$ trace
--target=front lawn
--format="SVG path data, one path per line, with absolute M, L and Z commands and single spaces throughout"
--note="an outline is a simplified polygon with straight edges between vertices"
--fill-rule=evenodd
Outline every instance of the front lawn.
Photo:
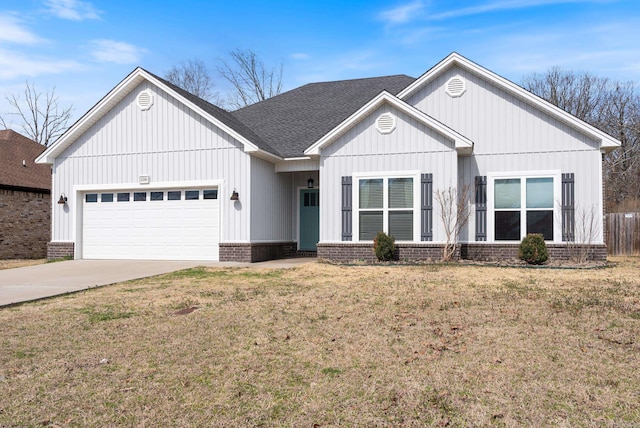
M 0 270 L 17 268 L 19 267 L 23 267 L 42 264 L 46 263 L 46 259 L 9 259 L 7 260 L 0 260 Z
M 405 266 L 341 266 L 308 263 L 292 270 L 197 268 L 0 310 L 0 427 L 8 426 L 290 426 L 301 427 L 356 426 L 391 426 L 640 425 L 640 258 L 616 259 L 614 267 L 590 270 L 536 269 L 449 265 Z

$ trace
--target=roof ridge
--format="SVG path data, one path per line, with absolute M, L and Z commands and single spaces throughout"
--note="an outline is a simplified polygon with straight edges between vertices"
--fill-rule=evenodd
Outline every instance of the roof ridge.
M 377 76 L 359 78 L 349 79 L 334 80 L 315 82 L 310 82 L 281 93 L 266 99 L 228 112 L 234 115 L 237 113 L 261 103 L 278 98 L 296 91 L 306 89 L 312 86 L 326 85 L 331 84 L 350 83 L 363 82 L 367 80 L 398 78 L 406 78 L 415 80 L 417 78 L 404 74 L 393 74 L 389 75 Z

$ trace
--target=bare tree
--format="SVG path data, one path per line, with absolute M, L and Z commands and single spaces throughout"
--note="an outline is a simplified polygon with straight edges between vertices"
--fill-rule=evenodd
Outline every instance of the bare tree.
M 614 211 L 622 205 L 629 206 L 629 201 L 635 201 L 640 210 L 640 95 L 637 85 L 632 82 L 620 82 L 594 76 L 588 73 L 581 74 L 570 71 L 564 71 L 556 67 L 551 69 L 544 74 L 534 74 L 523 79 L 523 86 L 530 91 L 621 141 L 621 148 L 608 154 L 604 160 L 607 211 Z
M 218 92 L 214 91 L 215 85 L 207 68 L 201 60 L 193 59 L 171 68 L 165 75 L 166 80 L 198 97 L 208 101 L 214 104 L 220 105 L 220 97 Z
M 612 152 L 605 157 L 605 182 L 607 187 L 608 211 L 613 211 L 623 205 L 635 205 L 635 210 L 640 210 L 640 95 L 635 84 L 631 82 L 622 83 L 616 82 L 608 93 L 602 118 L 599 127 L 604 131 L 621 141 L 621 148 Z
M 553 67 L 544 74 L 535 73 L 523 79 L 523 86 L 528 90 L 580 119 L 592 124 L 599 119 L 607 96 L 608 79 L 597 77 L 588 73 L 567 72 L 557 67 Z
M 21 100 L 19 96 L 12 94 L 5 97 L 9 104 L 14 110 L 0 117 L 0 125 L 8 129 L 12 126 L 11 122 L 8 122 L 6 116 L 15 116 L 20 120 L 23 133 L 28 137 L 44 146 L 48 146 L 66 131 L 68 122 L 71 116 L 72 106 L 62 108 L 59 104 L 59 97 L 55 95 L 55 87 L 49 92 L 43 93 L 36 91 L 35 86 L 27 81 L 25 83 L 24 100 Z
M 459 192 L 454 187 L 449 187 L 444 190 L 436 190 L 435 195 L 440 211 L 440 217 L 445 234 L 445 244 L 443 250 L 442 261 L 451 261 L 454 257 L 457 249 L 459 245 L 458 240 L 460 233 L 467 223 L 470 216 L 469 203 L 469 186 L 465 184 Z
M 228 96 L 228 106 L 235 108 L 241 108 L 257 102 L 265 100 L 273 96 L 280 94 L 282 90 L 282 80 L 283 68 L 282 64 L 268 69 L 259 58 L 256 53 L 249 49 L 243 50 L 237 49 L 230 52 L 230 62 L 222 59 L 218 67 L 218 71 L 221 77 L 228 81 L 233 86 L 234 92 Z

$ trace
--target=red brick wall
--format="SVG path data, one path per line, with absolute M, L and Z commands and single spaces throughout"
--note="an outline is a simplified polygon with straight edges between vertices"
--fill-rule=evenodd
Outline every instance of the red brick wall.
M 219 246 L 219 257 L 220 261 L 251 262 L 255 262 L 285 258 L 294 256 L 298 245 L 294 242 L 287 242 L 265 243 L 221 243 Z
M 375 262 L 377 259 L 373 249 L 373 243 L 346 243 L 334 243 L 318 244 L 318 258 L 342 262 L 357 261 Z M 443 244 L 419 243 L 396 243 L 396 259 L 402 261 L 428 261 L 439 260 L 442 258 Z
M 461 257 L 464 259 L 484 261 L 494 261 L 518 259 L 519 244 L 474 243 L 462 244 Z M 566 244 L 547 244 L 547 248 L 550 260 L 569 261 L 581 245 L 577 244 L 570 246 Z M 591 245 L 588 261 L 606 261 L 607 255 L 607 250 L 605 245 Z
M 0 189 L 0 259 L 33 259 L 47 257 L 47 247 L 51 234 L 51 195 L 26 191 Z
M 74 242 L 49 242 L 47 246 L 47 260 L 54 260 L 64 258 L 74 258 Z
M 470 243 L 460 245 L 459 252 L 454 257 L 468 260 L 489 261 L 514 260 L 518 258 L 519 244 Z M 377 260 L 373 250 L 373 244 L 357 243 L 345 243 L 318 244 L 318 258 L 342 262 L 357 261 L 373 262 Z M 410 243 L 398 243 L 397 248 L 396 259 L 402 261 L 436 261 L 442 258 L 442 244 Z M 572 253 L 577 250 L 576 246 L 570 247 L 565 244 L 547 244 L 550 260 L 568 261 L 572 259 Z M 591 245 L 589 257 L 590 261 L 605 261 L 607 256 L 606 245 Z

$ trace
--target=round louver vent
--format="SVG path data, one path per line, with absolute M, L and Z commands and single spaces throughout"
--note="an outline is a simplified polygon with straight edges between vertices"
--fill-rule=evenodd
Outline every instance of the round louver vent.
M 389 113 L 384 113 L 378 117 L 376 123 L 376 127 L 379 132 L 383 134 L 387 134 L 392 132 L 395 128 L 395 118 Z
M 449 79 L 446 84 L 446 92 L 449 96 L 454 97 L 459 97 L 464 94 L 466 90 L 466 86 L 465 81 L 460 77 L 456 76 Z
M 136 100 L 138 107 L 142 110 L 146 110 L 150 109 L 153 104 L 153 97 L 152 93 L 148 90 L 142 90 L 138 95 Z

